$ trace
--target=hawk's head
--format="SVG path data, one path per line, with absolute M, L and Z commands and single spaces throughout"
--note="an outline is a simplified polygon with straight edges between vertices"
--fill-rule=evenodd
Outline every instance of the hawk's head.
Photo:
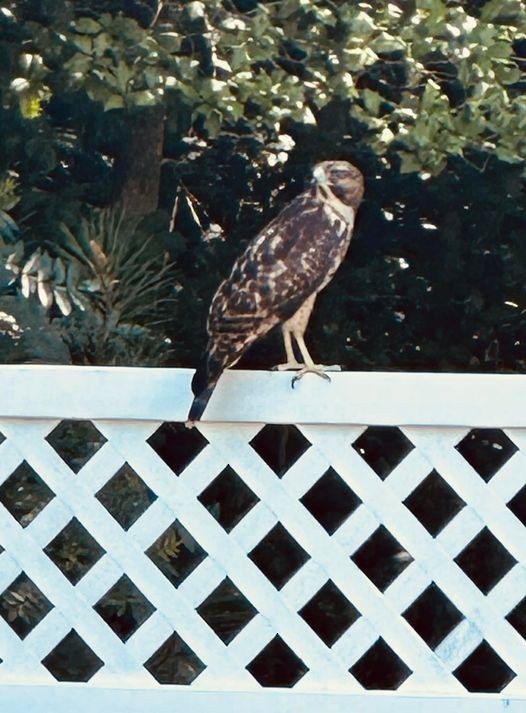
M 313 172 L 313 176 L 315 184 L 326 187 L 342 202 L 350 206 L 356 211 L 363 197 L 364 189 L 364 181 L 363 176 L 359 169 L 347 161 L 326 161 L 316 164 Z

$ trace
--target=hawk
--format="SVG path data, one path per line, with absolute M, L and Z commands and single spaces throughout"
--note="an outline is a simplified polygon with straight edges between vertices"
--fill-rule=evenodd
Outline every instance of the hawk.
M 345 256 L 351 238 L 355 215 L 363 197 L 364 183 L 362 173 L 348 161 L 324 161 L 314 166 L 313 179 L 308 188 L 288 205 L 255 237 L 236 261 L 229 277 L 222 282 L 212 300 L 207 325 L 209 340 L 204 361 L 191 380 L 194 398 L 186 424 L 191 427 L 202 415 L 222 372 L 235 364 L 250 345 L 277 325 L 281 324 L 287 362 L 275 366 L 279 370 L 298 370 L 293 382 L 309 371 L 325 376 L 324 367 L 313 362 L 304 341 L 304 334 L 317 295 L 331 279 Z M 304 362 L 297 362 L 293 346 L 293 338 Z

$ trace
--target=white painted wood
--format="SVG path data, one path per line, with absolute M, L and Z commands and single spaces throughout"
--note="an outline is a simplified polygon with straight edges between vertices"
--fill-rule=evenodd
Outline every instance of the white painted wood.
M 208 443 L 177 477 L 146 441 L 164 420 L 184 421 L 191 399 L 191 370 L 17 366 L 0 368 L 0 485 L 25 460 L 55 493 L 55 499 L 24 529 L 0 502 L 0 595 L 22 571 L 39 587 L 55 607 L 22 641 L 0 616 L 0 708 L 9 713 L 28 707 L 43 713 L 70 708 L 91 713 L 96 706 L 118 712 L 184 710 L 315 711 L 409 712 L 526 710 L 526 642 L 505 617 L 526 595 L 526 529 L 506 505 L 526 485 L 526 376 L 377 373 L 335 373 L 330 384 L 310 374 L 291 390 L 291 374 L 233 371 L 224 375 L 199 430 Z M 125 573 L 155 607 L 155 612 L 126 643 L 120 640 L 92 607 Z M 176 519 L 207 553 L 207 558 L 175 589 L 144 552 Z M 74 587 L 42 550 L 75 517 L 107 552 Z M 453 560 L 485 526 L 518 562 L 485 596 Z M 227 576 L 259 612 L 226 647 L 195 610 Z M 126 462 L 158 497 L 128 531 L 124 531 L 95 496 Z M 434 468 L 467 505 L 433 538 L 403 502 Z M 465 617 L 433 652 L 402 615 L 433 581 Z M 360 505 L 331 536 L 299 501 L 329 468 L 333 468 L 362 501 Z M 278 592 L 247 555 L 279 522 L 309 556 L 306 562 Z M 328 648 L 298 613 L 329 579 L 362 615 Z M 386 529 L 414 560 L 382 593 L 350 558 L 380 526 Z M 105 664 L 87 685 L 58 684 L 40 662 L 73 627 Z M 228 534 L 198 498 L 228 464 L 260 500 Z M 159 686 L 143 665 L 175 630 L 207 667 L 190 687 Z M 454 447 L 475 427 L 502 428 L 519 449 L 487 484 Z M 292 690 L 263 689 L 245 668 L 277 634 L 310 669 Z M 468 694 L 453 673 L 484 639 L 516 674 L 501 695 Z M 351 445 L 369 425 L 397 425 L 415 447 L 383 481 Z M 366 692 L 349 670 L 381 637 L 413 672 L 396 692 Z M 45 438 L 62 419 L 92 420 L 107 441 L 78 473 L 74 475 Z M 280 479 L 249 444 L 265 423 L 295 423 L 311 445 Z
M 364 695 L 334 693 L 312 694 L 272 689 L 257 692 L 205 691 L 188 690 L 183 687 L 167 686 L 160 688 L 106 688 L 66 683 L 59 686 L 4 686 L 1 690 L 2 711 L 34 710 L 40 713 L 55 713 L 62 710 L 73 710 L 77 713 L 91 713 L 95 710 L 116 713 L 172 713 L 176 711 L 198 713 L 218 713 L 235 711 L 255 713 L 312 713 L 320 711 L 324 713 L 341 713 L 346 710 L 355 713 L 390 713 L 394 710 L 404 713 L 524 713 L 524 700 L 496 695 L 489 696 L 406 696 L 391 692 L 385 693 L 372 692 Z
M 290 372 L 226 371 L 221 378 L 202 421 L 300 423 L 370 423 L 390 425 L 440 425 L 480 427 L 526 427 L 526 375 L 508 375 L 351 372 L 331 373 L 331 383 L 309 373 L 292 389 Z M 25 418 L 29 412 L 36 418 L 61 418 L 66 414 L 71 418 L 84 418 L 88 412 L 93 418 L 185 421 L 191 401 L 190 385 L 193 369 L 17 365 L 0 367 L 0 416 Z

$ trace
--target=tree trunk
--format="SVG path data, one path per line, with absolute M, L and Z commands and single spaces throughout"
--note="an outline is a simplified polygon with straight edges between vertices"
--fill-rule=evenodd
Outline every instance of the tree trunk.
M 160 105 L 153 107 L 137 109 L 129 113 L 124 122 L 124 134 L 120 154 L 116 157 L 115 168 L 117 172 L 121 176 L 122 184 L 120 195 L 120 201 L 128 217 L 140 218 L 157 209 L 159 193 L 164 133 L 164 107 Z

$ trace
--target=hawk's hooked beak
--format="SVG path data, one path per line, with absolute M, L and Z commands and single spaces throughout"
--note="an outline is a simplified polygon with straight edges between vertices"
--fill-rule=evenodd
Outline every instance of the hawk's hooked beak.
M 313 173 L 313 177 L 317 184 L 326 184 L 327 182 L 327 178 L 326 174 L 324 170 L 321 166 L 318 166 L 314 169 Z

